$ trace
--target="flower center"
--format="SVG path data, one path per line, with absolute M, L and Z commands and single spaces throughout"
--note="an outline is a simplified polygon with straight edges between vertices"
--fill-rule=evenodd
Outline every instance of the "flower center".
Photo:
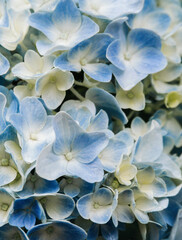
M 48 234 L 52 234 L 54 232 L 54 228 L 51 226 L 49 226 L 46 230 L 46 231 Z
M 94 203 L 94 208 L 97 209 L 101 206 L 97 203 Z
M 8 210 L 9 206 L 8 204 L 4 203 L 1 205 L 1 210 L 6 211 Z
M 69 153 L 65 154 L 66 159 L 69 161 L 73 159 L 73 154 L 71 152 L 67 152 Z
M 80 60 L 80 64 L 83 66 L 85 66 L 87 64 L 87 60 L 84 58 Z
M 50 83 L 55 83 L 56 81 L 56 77 L 54 76 L 53 75 L 50 79 Z
M 68 180 L 67 178 L 67 183 L 70 184 L 74 183 L 73 182 L 73 181 L 70 177 Z
M 47 199 L 45 198 L 43 198 L 39 201 L 43 204 L 45 204 L 47 201 Z
M 112 183 L 112 187 L 115 189 L 117 189 L 119 186 L 119 182 L 116 180 L 115 179 Z
M 30 135 L 30 139 L 34 141 L 38 140 L 37 135 L 38 134 L 31 133 Z
M 2 159 L 1 161 L 1 165 L 4 166 L 9 166 L 9 160 L 7 159 Z
M 134 96 L 133 92 L 128 92 L 127 95 L 128 98 L 130 99 L 134 98 Z
M 27 86 L 28 90 L 32 91 L 31 90 L 33 89 L 34 85 L 30 83 L 29 82 Z

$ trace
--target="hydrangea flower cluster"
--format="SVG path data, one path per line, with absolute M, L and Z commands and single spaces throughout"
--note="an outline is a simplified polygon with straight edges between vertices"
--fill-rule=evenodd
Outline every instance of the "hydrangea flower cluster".
M 37 0 L 0 0 L 0 240 L 109 240 L 128 239 L 141 240 L 181 240 L 182 212 L 182 62 L 182 0 Z

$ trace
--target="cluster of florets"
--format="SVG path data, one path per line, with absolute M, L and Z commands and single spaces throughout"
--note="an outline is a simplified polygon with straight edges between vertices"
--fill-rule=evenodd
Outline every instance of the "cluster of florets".
M 92 240 L 103 239 L 107 240 L 130 239 L 135 235 L 135 240 L 180 240 L 182 212 L 182 110 L 181 106 L 182 100 L 182 4 L 180 0 L 38 0 L 1 0 L 0 5 L 0 166 L 0 240 Z

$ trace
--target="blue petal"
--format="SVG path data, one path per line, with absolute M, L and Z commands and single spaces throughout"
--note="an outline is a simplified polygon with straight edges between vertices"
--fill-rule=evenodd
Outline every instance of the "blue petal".
M 72 47 L 86 39 L 87 39 L 93 36 L 97 33 L 99 32 L 99 26 L 92 20 L 88 17 L 86 16 L 82 16 L 82 23 L 80 27 L 76 33 L 73 39 L 74 43 Z
M 50 181 L 40 178 L 39 177 L 35 184 L 35 193 L 38 194 L 43 194 L 54 193 L 59 191 L 59 185 L 57 181 L 56 180 L 52 181 Z
M 50 144 L 42 151 L 37 161 L 36 168 L 36 173 L 41 177 L 48 180 L 54 180 L 61 176 L 66 175 L 68 175 L 67 168 L 68 161 L 65 158 L 65 157 L 57 155 L 53 152 L 53 148 L 52 144 Z
M 128 122 L 127 121 L 127 119 L 124 113 L 120 108 L 115 98 L 110 94 L 102 89 L 96 88 L 92 88 L 88 90 L 86 94 L 86 98 L 90 100 L 96 105 L 97 109 L 98 110 L 102 109 L 111 117 L 115 117 L 119 119 L 124 123 Z
M 92 0 L 79 0 L 79 6 L 83 12 L 92 16 L 96 16 L 94 17 L 112 20 L 121 16 L 126 15 L 130 13 L 137 13 L 142 9 L 144 2 L 143 0 L 135 0 L 127 2 L 126 2 L 122 0 L 104 1 L 98 1 L 97 5 L 96 5 L 96 9 L 97 10 L 93 9 L 94 4 L 97 4 Z M 98 10 L 97 8 L 98 6 Z
M 29 213 L 25 215 L 27 216 L 24 218 L 24 225 L 27 230 L 31 229 L 35 224 L 36 220 L 35 216 L 33 215 L 35 214 Z
M 54 152 L 57 154 L 66 154 L 66 153 L 71 151 L 70 147 L 71 147 L 73 140 L 81 133 L 83 133 L 83 131 L 79 126 L 67 113 L 63 112 L 60 112 L 56 114 L 56 115 L 53 122 L 54 130 L 56 135 L 56 139 L 53 146 Z
M 163 69 L 167 66 L 167 61 L 163 54 L 158 50 L 153 48 L 151 48 L 147 47 L 149 48 L 144 48 L 133 55 L 131 59 L 131 63 L 132 65 L 135 69 L 137 71 L 144 74 L 149 74 L 161 71 Z
M 10 66 L 9 61 L 8 62 L 7 58 L 5 58 L 0 52 L 0 75 L 2 75 L 6 73 L 7 73 L 8 69 L 9 71 Z
M 72 160 L 68 166 L 67 169 L 68 173 L 69 173 L 75 176 L 79 177 L 84 180 L 90 183 L 92 183 L 102 181 L 104 174 L 103 168 L 101 163 L 100 163 L 99 159 L 96 158 L 95 160 L 87 164 Z
M 122 70 L 125 70 L 124 53 L 126 49 L 126 47 L 120 40 L 116 40 L 110 44 L 107 50 L 107 54 L 106 55 L 109 61 L 118 68 Z
M 137 161 L 138 162 L 152 162 L 156 160 L 161 154 L 163 150 L 163 142 L 162 135 L 158 128 L 156 128 L 147 133 L 137 141 L 137 143 L 135 153 L 135 158 Z
M 13 214 L 10 215 L 9 220 L 9 224 L 13 226 L 22 227 L 24 227 L 24 220 L 26 216 L 26 213 L 22 211 L 14 211 Z
M 87 240 L 96 240 L 98 238 L 99 230 L 99 225 L 94 223 L 93 223 L 89 229 L 88 232 Z
M 122 88 L 127 91 L 134 87 L 138 83 L 142 80 L 147 77 L 148 74 L 141 73 L 135 70 L 134 68 L 129 61 L 127 62 L 125 62 L 125 70 L 123 71 L 113 65 L 111 65 L 111 68 L 115 77 L 117 81 L 121 87 Z
M 108 139 L 106 135 L 103 133 L 82 133 L 75 137 L 72 144 L 72 152 L 76 160 L 82 163 L 88 163 L 94 160 L 101 151 L 106 147 L 108 143 Z
M 101 152 L 101 157 L 99 157 L 103 166 L 104 170 L 108 171 L 109 172 L 113 172 L 117 169 L 116 168 L 120 161 L 121 157 L 123 153 L 123 148 L 124 150 L 125 144 L 121 141 L 118 140 L 114 138 L 112 140 L 111 138 L 108 144 L 105 149 Z
M 5 115 L 4 117 L 5 114 L 4 112 L 5 110 L 6 102 L 6 98 L 4 94 L 0 93 L 0 132 L 2 132 L 6 127 Z
M 123 26 L 124 28 L 124 24 L 123 24 L 126 19 L 127 21 L 127 18 L 121 18 L 116 20 L 115 20 L 109 23 L 106 28 L 104 32 L 109 34 L 116 39 L 120 39 L 123 43 L 125 46 L 126 40 L 126 36 Z
M 91 119 L 89 127 L 87 130 L 87 132 L 89 128 L 90 133 L 91 132 L 95 132 L 107 129 L 108 127 L 109 121 L 108 116 L 105 111 L 101 110 L 97 113 L 97 115 Z
M 112 221 L 109 221 L 109 222 L 103 225 L 101 225 L 101 232 L 104 239 L 109 240 L 114 239 L 112 240 L 117 240 L 119 236 L 118 235 L 118 229 L 113 225 Z
M 155 48 L 159 50 L 161 49 L 161 41 L 159 36 L 152 31 L 151 30 L 143 29 L 134 29 L 129 32 L 127 39 L 128 47 L 128 51 L 131 56 L 138 51 L 146 47 Z
M 91 63 L 93 64 L 88 64 L 82 67 L 83 71 L 89 76 L 95 80 L 102 82 L 108 82 L 110 81 L 112 77 L 112 73 L 108 65 L 101 63 Z
M 27 234 L 30 240 L 40 240 L 43 238 L 44 240 L 48 240 L 52 239 L 57 240 L 73 240 L 73 236 L 74 236 L 74 240 L 85 240 L 87 235 L 85 231 L 81 228 L 69 222 L 65 221 L 55 221 L 55 222 L 43 224 L 40 224 L 30 230 Z
M 59 33 L 55 26 L 53 21 L 52 20 L 52 13 L 48 12 L 39 12 L 37 13 L 33 13 L 29 18 L 29 22 L 30 26 L 31 26 L 39 30 L 45 34 L 50 40 L 55 41 L 57 38 Z
M 92 194 L 88 194 L 80 198 L 77 202 L 77 208 L 80 215 L 85 219 L 89 219 L 90 207 L 92 203 L 93 205 L 92 200 L 93 194 L 91 193 Z
M 42 104 L 37 98 L 33 97 L 28 97 L 24 99 L 23 99 L 21 103 L 20 110 L 21 113 L 23 118 L 26 119 L 27 122 L 29 126 L 29 129 L 33 131 L 31 132 L 36 132 L 40 130 L 44 127 L 45 124 L 47 119 L 47 115 L 45 110 Z
M 61 31 L 59 32 L 68 32 L 77 31 L 81 24 L 81 14 L 80 12 L 73 1 L 71 0 L 63 0 L 58 3 L 58 4 L 52 15 L 52 19 L 57 28 Z
M 75 64 L 74 62 L 70 62 L 68 59 L 68 53 L 66 52 L 62 54 L 57 58 L 55 59 L 54 63 L 54 67 L 58 68 L 65 71 L 73 71 L 77 72 L 81 71 L 81 67 L 80 64 Z

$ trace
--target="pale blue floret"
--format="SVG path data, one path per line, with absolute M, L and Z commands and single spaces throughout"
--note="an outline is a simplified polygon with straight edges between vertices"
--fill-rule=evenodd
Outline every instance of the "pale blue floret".
M 79 10 L 75 4 L 72 0 L 61 0 L 58 4 L 56 8 L 53 12 L 40 12 L 32 14 L 29 19 L 29 22 L 31 26 L 39 30 L 45 34 L 47 38 L 43 40 L 39 40 L 37 43 L 37 48 L 41 55 L 49 54 L 59 50 L 67 50 L 73 47 L 77 44 L 86 39 L 96 34 L 99 30 L 98 25 L 89 18 L 85 16 L 82 16 Z
M 111 138 L 114 134 L 108 128 L 109 123 L 109 119 L 107 113 L 103 110 L 102 109 L 97 113 L 96 114 L 96 109 L 94 103 L 87 99 L 83 101 L 79 101 L 69 100 L 67 101 L 62 105 L 60 110 L 63 111 L 67 112 L 79 125 L 82 129 L 87 131 L 88 132 L 102 132 L 106 133 Z
M 119 225 L 118 224 L 118 222 L 129 223 L 133 223 L 135 220 L 135 216 L 133 212 L 132 211 L 131 206 L 135 204 L 133 192 L 131 189 L 127 189 L 118 194 L 118 202 L 117 206 L 112 215 L 112 219 L 115 226 Z
M 37 198 L 45 211 L 47 213 L 48 217 L 54 220 L 61 220 L 68 218 L 72 213 L 75 207 L 75 203 L 73 199 L 70 196 L 58 193 L 54 193 L 56 194 L 47 194 L 40 196 Z
M 127 36 L 123 33 L 121 33 L 122 29 L 122 24 L 119 20 L 112 22 L 110 28 L 113 26 L 114 32 L 110 32 L 114 36 L 118 36 L 119 33 L 119 39 L 117 39 L 110 44 L 107 50 L 106 56 L 110 61 L 112 63 L 111 68 L 116 79 L 121 87 L 125 90 L 129 90 L 135 86 L 139 82 L 150 74 L 160 71 L 166 67 L 167 63 L 166 59 L 161 52 L 161 41 L 159 36 L 152 31 L 145 29 L 134 29 L 129 32 Z M 110 33 L 109 29 L 106 32 Z
M 122 141 L 116 134 L 114 137 L 110 138 L 108 145 L 106 146 L 102 152 L 98 156 L 101 161 L 102 164 L 105 171 L 110 172 L 110 173 L 115 172 L 116 169 L 122 157 L 125 152 L 126 147 L 127 147 L 123 138 Z
M 12 226 L 8 224 L 4 225 L 4 226 L 0 228 L 0 234 L 1 240 L 13 239 L 13 238 L 17 237 L 18 239 L 25 240 L 29 240 L 25 232 L 20 228 Z
M 110 118 L 113 117 L 114 117 L 121 120 L 124 124 L 127 123 L 127 119 L 126 116 L 122 110 L 121 110 L 119 105 L 113 95 L 102 89 L 98 88 L 90 88 L 86 93 L 86 98 L 93 102 L 96 106 L 98 112 L 101 108 L 102 109 L 107 113 Z
M 25 197 L 35 195 L 43 195 L 48 194 L 55 193 L 59 191 L 59 185 L 57 181 L 56 180 L 52 181 L 49 181 L 41 178 L 37 175 L 36 174 L 32 175 L 31 172 L 27 177 L 26 183 L 25 183 L 23 188 L 22 191 L 16 193 L 21 197 Z
M 64 53 L 55 60 L 54 65 L 56 67 L 62 69 L 60 70 L 69 71 L 74 71 L 79 72 L 82 70 L 89 76 L 95 80 L 102 82 L 108 82 L 111 80 L 112 74 L 111 70 L 107 64 L 104 64 L 108 61 L 106 58 L 106 50 L 109 45 L 112 41 L 113 39 L 107 34 L 97 34 L 91 38 L 80 43 L 73 48 L 68 51 L 69 52 Z
M 136 13 L 140 12 L 143 6 L 144 2 L 144 0 L 132 0 L 128 1 L 118 0 L 104 0 L 106 1 L 100 0 L 80 0 L 78 1 L 80 9 L 85 13 L 94 17 L 112 20 L 119 17 L 127 15 L 132 13 Z
M 73 240 L 73 236 L 74 236 L 74 240 L 85 240 L 87 235 L 85 231 L 82 228 L 67 221 L 52 221 L 54 222 L 49 222 L 42 224 L 40 224 L 29 230 L 27 234 L 30 240 L 38 240 L 45 239 L 43 240 L 57 239 L 58 235 L 60 239 L 69 240 Z
M 60 190 L 66 194 L 72 197 L 76 197 L 76 196 L 80 197 L 84 195 L 92 192 L 94 188 L 94 184 L 89 183 L 79 178 L 63 178 L 60 183 Z
M 82 129 L 86 130 L 89 126 L 91 119 L 95 116 L 96 112 L 95 106 L 91 101 L 87 100 L 82 101 L 74 100 L 68 100 L 62 104 L 60 111 L 64 111 L 68 113 L 73 119 L 73 120 L 77 122 Z
M 101 163 L 97 157 L 100 152 L 104 149 L 108 142 L 107 136 L 103 133 L 87 133 L 82 130 L 79 126 L 67 113 L 63 112 L 59 112 L 55 117 L 53 123 L 54 130 L 56 135 L 56 140 L 42 151 L 37 162 L 36 171 L 40 176 L 44 178 L 49 180 L 53 180 L 64 175 L 80 177 L 82 179 L 88 182 L 93 183 L 97 181 L 101 181 L 103 177 L 103 169 Z
M 139 14 L 134 15 L 130 15 L 128 20 L 127 21 L 127 22 L 131 29 L 139 28 L 143 28 L 154 31 L 156 33 L 161 36 L 165 36 L 164 35 L 169 27 L 171 22 L 171 20 L 169 16 L 165 11 L 160 8 L 157 8 L 155 1 L 151 0 L 145 0 L 144 8 L 142 10 Z
M 11 115 L 10 120 L 11 124 L 14 126 L 18 133 L 20 145 L 22 149 L 22 156 L 24 160 L 28 163 L 31 163 L 35 161 L 38 157 L 43 148 L 50 143 L 54 139 L 54 135 L 52 127 L 52 116 L 47 116 L 46 110 L 45 109 L 41 102 L 36 98 L 32 97 L 27 97 L 21 101 L 20 108 L 20 113 L 14 114 Z
M 88 194 L 80 198 L 77 203 L 77 208 L 81 216 L 85 219 L 89 219 L 93 222 L 100 224 L 104 224 L 108 222 L 109 221 L 111 217 L 113 212 L 117 205 L 117 194 L 114 196 L 113 192 L 109 189 L 105 188 L 101 188 L 96 191 L 96 192 Z

